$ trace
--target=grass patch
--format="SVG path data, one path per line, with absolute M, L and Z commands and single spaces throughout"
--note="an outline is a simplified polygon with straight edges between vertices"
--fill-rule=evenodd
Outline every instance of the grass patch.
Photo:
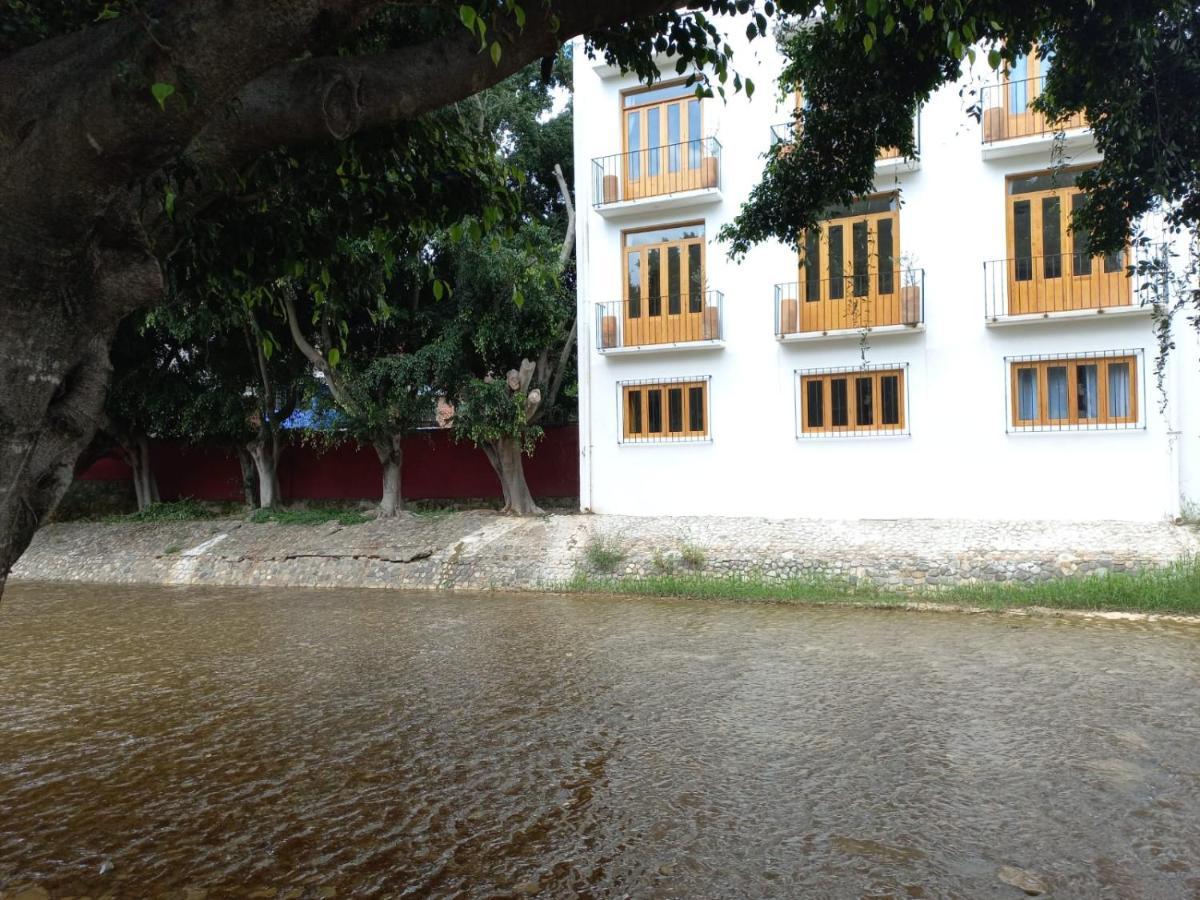
M 200 501 L 187 498 L 174 501 L 152 503 L 142 510 L 131 514 L 106 517 L 102 521 L 109 522 L 181 522 L 212 518 L 216 513 L 211 507 Z
M 684 544 L 680 549 L 681 557 L 684 563 L 689 567 L 693 569 L 699 569 L 703 568 L 706 562 L 706 554 L 704 550 L 696 545 L 688 544 Z
M 920 590 L 909 593 L 881 589 L 873 585 L 825 579 L 796 579 L 769 581 L 757 576 L 745 577 L 691 574 L 661 574 L 635 579 L 600 578 L 579 574 L 566 585 L 566 590 L 688 599 L 752 600 L 826 605 L 837 604 L 852 605 L 897 606 L 916 601 L 996 609 L 1039 607 L 1074 610 L 1117 611 L 1200 614 L 1200 559 L 1180 562 L 1167 568 L 1130 573 L 1068 577 L 1028 584 L 979 584 Z
M 585 548 L 585 554 L 588 565 L 593 572 L 603 574 L 612 573 L 627 556 L 625 549 L 614 539 L 601 536 L 592 536 Z
M 173 544 L 164 549 L 163 555 L 175 555 L 181 552 L 183 548 L 179 545 Z
M 344 526 L 358 525 L 370 521 L 370 517 L 355 509 L 315 506 L 317 507 L 295 508 L 258 509 L 252 513 L 250 520 L 257 524 L 276 522 L 280 524 L 296 526 L 317 525 L 334 522 Z

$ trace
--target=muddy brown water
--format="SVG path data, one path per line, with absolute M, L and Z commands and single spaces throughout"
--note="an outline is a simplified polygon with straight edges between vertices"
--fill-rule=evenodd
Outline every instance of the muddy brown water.
M 1200 897 L 1200 626 L 549 596 L 474 596 L 352 591 L 165 589 L 15 584 L 0 603 L 0 894 L 38 896 L 253 896 L 1021 897 L 996 874 L 1006 865 L 1033 872 L 1055 897 Z

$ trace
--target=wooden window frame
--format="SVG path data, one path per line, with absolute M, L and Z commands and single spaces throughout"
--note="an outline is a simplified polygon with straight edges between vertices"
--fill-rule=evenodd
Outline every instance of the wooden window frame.
M 1004 358 L 1007 367 L 1008 425 L 1010 430 L 1018 433 L 1043 432 L 1117 430 L 1144 427 L 1140 418 L 1143 405 L 1140 399 L 1142 350 L 1131 349 L 1090 353 L 1056 354 Z M 1097 369 L 1097 417 L 1079 417 L 1076 401 L 1079 366 L 1095 365 Z M 1109 415 L 1109 366 L 1127 363 L 1129 370 L 1128 416 Z M 1067 369 L 1067 417 L 1051 419 L 1049 405 L 1049 369 L 1063 367 Z M 1035 418 L 1020 419 L 1019 372 L 1033 369 L 1037 374 L 1036 383 L 1037 397 Z
M 909 434 L 909 389 L 908 364 L 884 364 L 870 366 L 796 370 L 796 438 L 864 437 L 901 436 Z M 883 423 L 883 379 L 894 375 L 898 380 L 899 421 L 895 423 Z M 847 425 L 841 426 L 832 424 L 834 410 L 832 384 L 841 378 L 847 381 Z M 870 378 L 872 403 L 872 422 L 863 424 L 857 420 L 860 412 L 856 379 Z M 808 393 L 809 385 L 814 383 L 821 384 L 822 409 L 822 424 L 809 425 Z
M 652 443 L 661 444 L 711 441 L 712 425 L 710 376 L 689 376 L 679 378 L 651 379 L 617 382 L 617 395 L 621 425 L 619 443 Z M 670 431 L 670 399 L 672 391 L 679 391 L 682 417 L 682 431 Z M 649 404 L 652 392 L 660 397 L 662 431 L 650 432 Z M 699 428 L 694 427 L 690 398 L 691 389 L 700 389 L 703 393 L 701 412 L 702 422 Z M 632 431 L 634 416 L 630 416 L 631 395 L 635 395 L 640 408 L 641 431 Z

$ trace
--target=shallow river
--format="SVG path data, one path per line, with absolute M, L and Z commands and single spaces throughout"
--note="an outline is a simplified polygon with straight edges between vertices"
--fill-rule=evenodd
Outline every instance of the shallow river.
M 1006 865 L 1036 873 L 1055 897 L 1200 897 L 1200 627 L 644 600 L 377 593 L 11 586 L 0 604 L 0 896 L 39 886 L 51 895 L 325 897 L 335 895 L 731 897 L 1022 897 L 996 875 Z

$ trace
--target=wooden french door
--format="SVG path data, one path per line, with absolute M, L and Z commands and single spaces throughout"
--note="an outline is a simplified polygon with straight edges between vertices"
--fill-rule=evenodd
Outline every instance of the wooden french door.
M 799 272 L 800 330 L 806 332 L 856 328 L 901 323 L 899 273 L 897 269 L 900 241 L 897 193 L 865 198 L 846 209 L 836 211 L 816 230 L 806 234 Z
M 705 250 L 704 227 L 702 223 L 626 232 L 623 236 L 624 293 L 624 346 L 685 342 L 705 339 Z
M 701 104 L 693 88 L 681 82 L 665 86 L 623 95 L 624 170 L 623 175 L 623 200 L 716 186 L 716 159 L 710 155 L 704 141 Z
M 1032 55 L 1019 57 L 1007 68 L 1001 87 L 1003 98 L 1001 106 L 1004 112 L 1004 137 L 1016 137 L 1041 133 L 1046 130 L 1044 116 L 1031 108 L 1031 102 L 1040 95 L 1044 82 L 1044 77 L 1050 68 L 1051 58 L 1036 50 Z
M 1007 182 L 1008 315 L 1016 315 L 1129 305 L 1132 300 L 1130 279 L 1126 275 L 1126 251 L 1101 257 L 1090 253 L 1086 234 L 1072 232 L 1071 215 L 1084 202 L 1084 196 L 1075 185 L 1076 172 L 1010 177 Z

